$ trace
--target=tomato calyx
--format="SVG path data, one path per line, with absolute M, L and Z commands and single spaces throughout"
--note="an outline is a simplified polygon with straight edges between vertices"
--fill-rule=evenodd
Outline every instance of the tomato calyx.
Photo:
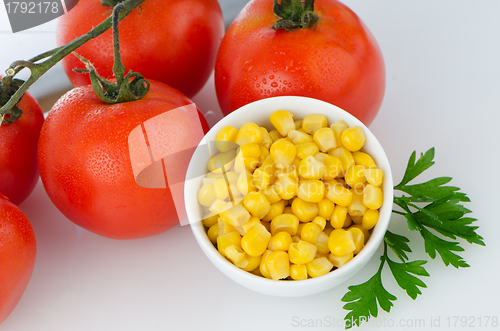
M 314 12 L 314 0 L 281 0 L 280 4 L 278 0 L 274 0 L 273 10 L 276 16 L 280 18 L 271 28 L 275 30 L 283 29 L 287 31 L 293 31 L 302 28 L 314 28 L 320 17 Z
M 97 71 L 90 61 L 75 53 L 72 53 L 81 60 L 86 65 L 86 69 L 73 69 L 78 73 L 89 73 L 93 90 L 102 101 L 109 104 L 113 104 L 134 101 L 141 99 L 149 92 L 150 84 L 141 74 L 131 70 L 125 75 L 125 68 L 121 59 L 119 43 L 118 26 L 119 12 L 125 7 L 121 2 L 114 7 L 112 17 L 114 56 L 114 64 L 113 69 L 116 79 L 116 83 L 108 80 L 99 75 Z
M 13 79 L 12 76 L 5 76 L 0 82 L 0 107 L 4 106 L 21 86 L 25 81 L 18 79 Z M 22 116 L 23 112 L 17 105 L 20 100 L 13 107 L 9 109 L 4 113 L 0 113 L 0 124 L 11 124 Z

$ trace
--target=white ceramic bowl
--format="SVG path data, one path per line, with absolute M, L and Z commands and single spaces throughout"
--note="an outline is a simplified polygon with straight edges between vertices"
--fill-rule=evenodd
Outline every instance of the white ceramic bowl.
M 270 115 L 276 110 L 289 110 L 298 120 L 310 114 L 325 114 L 330 124 L 337 120 L 344 120 L 350 126 L 361 126 L 368 137 L 363 150 L 372 156 L 379 168 L 384 171 L 384 180 L 383 185 L 384 201 L 380 211 L 380 217 L 366 246 L 350 261 L 340 268 L 320 277 L 297 281 L 276 281 L 257 276 L 240 269 L 224 258 L 216 249 L 208 238 L 201 220 L 202 212 L 197 200 L 197 194 L 200 188 L 203 177 L 198 177 L 185 183 L 185 201 L 186 209 L 193 233 L 202 250 L 217 268 L 228 277 L 239 284 L 257 292 L 269 295 L 283 297 L 297 297 L 311 295 L 328 290 L 344 282 L 360 270 L 374 254 L 381 243 L 388 226 L 392 210 L 393 198 L 393 183 L 391 169 L 384 150 L 376 138 L 367 127 L 354 117 L 343 110 L 331 104 L 316 99 L 292 96 L 284 96 L 260 100 L 244 106 L 233 112 L 218 122 L 206 135 L 200 144 L 205 144 L 209 141 L 215 141 L 216 135 L 222 128 L 229 125 L 238 128 L 247 122 L 253 122 L 270 130 L 273 129 L 269 119 Z M 194 174 L 198 174 L 205 171 L 207 162 L 206 155 L 198 149 L 192 157 L 187 174 L 187 178 L 195 178 Z

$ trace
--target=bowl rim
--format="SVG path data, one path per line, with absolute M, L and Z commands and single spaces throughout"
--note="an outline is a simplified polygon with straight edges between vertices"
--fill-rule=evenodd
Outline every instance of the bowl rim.
M 374 254 L 380 245 L 389 224 L 392 211 L 393 189 L 392 171 L 386 154 L 382 146 L 371 130 L 355 117 L 337 106 L 314 98 L 295 96 L 279 96 L 259 100 L 241 107 L 229 114 L 213 126 L 201 141 L 199 146 L 207 143 L 207 139 L 215 136 L 220 129 L 235 122 L 239 122 L 238 117 L 243 112 L 258 106 L 265 106 L 270 103 L 286 101 L 293 103 L 300 103 L 304 102 L 329 108 L 342 114 L 343 119 L 362 127 L 364 132 L 371 147 L 380 149 L 382 153 L 376 156 L 369 155 L 376 159 L 377 166 L 383 164 L 384 176 L 383 190 L 384 202 L 380 210 L 380 218 L 364 248 L 351 260 L 343 266 L 334 270 L 324 276 L 297 281 L 277 281 L 258 276 L 237 267 L 220 254 L 208 237 L 201 221 L 190 223 L 194 235 L 200 247 L 215 266 L 228 277 L 244 286 L 246 281 L 267 286 L 271 285 L 276 288 L 295 289 L 331 281 L 348 276 L 362 268 Z M 199 208 L 197 199 L 193 199 L 193 192 L 187 182 L 184 189 L 187 218 L 193 217 L 193 207 Z M 205 162 L 194 162 L 194 154 L 188 167 L 187 178 L 194 168 L 205 165 Z M 273 108 L 269 115 L 274 111 L 288 108 L 285 106 L 281 108 Z M 326 115 L 330 124 L 337 118 L 331 119 Z M 270 127 L 272 123 L 268 122 L 266 126 Z M 249 121 L 245 119 L 242 124 Z M 316 114 L 312 110 L 310 114 Z M 348 123 L 349 127 L 354 125 Z

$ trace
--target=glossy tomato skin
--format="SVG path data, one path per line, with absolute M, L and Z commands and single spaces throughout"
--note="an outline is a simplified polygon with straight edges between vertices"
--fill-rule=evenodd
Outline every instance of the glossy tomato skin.
M 16 306 L 21 298 L 31 278 L 35 264 L 36 254 L 36 241 L 33 229 L 28 219 L 20 209 L 6 198 L 0 194 L 0 295 L 0 324 L 6 319 Z
M 140 73 L 146 78 L 163 82 L 179 90 L 189 97 L 194 96 L 204 85 L 213 70 L 217 51 L 224 32 L 224 25 L 221 11 L 217 0 L 149 0 L 142 3 L 140 8 L 136 9 L 119 24 L 120 50 L 125 67 Z M 110 15 L 111 8 L 101 5 L 99 0 L 79 0 L 75 8 L 59 18 L 56 33 L 58 45 L 62 45 L 88 32 Z M 92 62 L 101 76 L 108 78 L 112 78 L 113 53 L 112 33 L 109 29 L 106 33 L 78 48 L 76 52 Z M 74 55 L 69 55 L 61 61 L 70 80 L 74 86 L 89 85 L 90 81 L 88 74 L 77 74 L 72 69 L 85 67 Z
M 273 12 L 273 1 L 265 0 L 252 0 L 242 11 L 229 28 L 222 41 L 216 61 L 215 74 L 215 84 L 219 103 L 223 113 L 227 114 L 244 105 L 257 100 L 273 96 L 294 95 L 316 98 L 336 105 L 351 113 L 367 125 L 371 124 L 381 105 L 385 88 L 385 69 L 382 55 L 379 47 L 371 33 L 359 18 L 346 6 L 335 0 L 315 0 L 315 11 L 319 16 L 318 25 L 312 29 L 301 29 L 291 32 L 280 30 L 276 31 L 270 28 L 277 20 Z
M 141 100 L 112 105 L 104 104 L 94 93 L 91 86 L 78 87 L 68 92 L 54 105 L 43 126 L 39 141 L 38 158 L 41 179 L 49 197 L 55 205 L 69 220 L 90 231 L 109 238 L 120 239 L 131 239 L 151 236 L 165 231 L 178 224 L 178 219 L 169 188 L 163 189 L 144 188 L 136 184 L 130 160 L 128 138 L 131 131 L 148 119 L 165 112 L 193 102 L 178 91 L 165 84 L 150 80 L 151 87 L 149 93 Z M 192 124 L 183 119 L 172 124 L 172 131 L 166 133 L 166 137 L 175 135 L 178 145 L 189 139 Z M 202 115 L 198 112 L 204 131 L 208 131 L 208 127 Z
M 37 147 L 39 135 L 44 121 L 43 113 L 39 103 L 28 93 L 25 94 L 17 106 L 23 111 L 23 115 L 17 120 L 11 124 L 2 124 L 0 127 L 0 191 L 3 195 L 7 196 L 12 203 L 18 205 L 24 201 L 30 194 L 33 190 L 38 180 L 39 176 L 37 164 Z

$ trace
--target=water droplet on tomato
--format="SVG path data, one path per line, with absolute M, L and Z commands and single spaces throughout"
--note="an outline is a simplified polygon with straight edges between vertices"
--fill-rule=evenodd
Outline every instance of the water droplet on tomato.
M 273 75 L 269 76 L 269 79 L 273 80 L 275 77 L 276 76 Z
M 277 82 L 273 82 L 272 81 L 271 86 L 275 88 L 278 87 L 278 83 Z

